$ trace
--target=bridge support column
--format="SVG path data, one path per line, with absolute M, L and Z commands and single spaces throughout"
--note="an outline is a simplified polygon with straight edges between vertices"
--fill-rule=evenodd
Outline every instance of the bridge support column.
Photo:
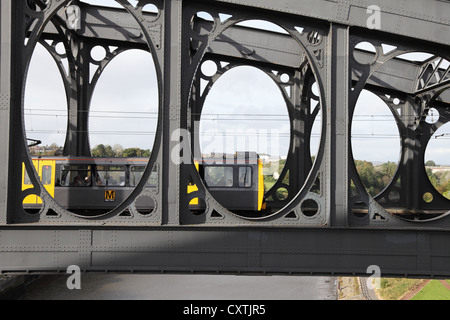
M 181 101 L 182 89 L 181 91 L 182 75 L 182 60 L 180 55 L 182 43 L 182 0 L 171 0 L 165 2 L 164 12 L 165 16 L 165 43 L 166 41 L 164 56 L 165 63 L 164 78 L 164 87 L 166 88 L 164 94 L 164 117 L 163 130 L 164 134 L 163 153 L 163 195 L 166 206 L 163 210 L 163 224 L 178 225 L 179 221 L 180 195 L 180 165 L 174 162 L 172 157 L 176 155 L 171 152 L 178 147 L 181 141 L 181 137 L 177 134 L 179 131 L 181 122 L 180 118 L 182 105 Z
M 20 154 L 24 152 L 26 146 L 21 131 L 22 115 L 21 111 L 22 89 L 22 83 L 25 72 L 25 64 L 22 58 L 24 50 L 24 28 L 23 13 L 25 2 L 7 1 L 0 1 L 0 137 L 0 218 L 0 224 L 7 224 L 13 222 L 13 217 L 20 208 L 17 208 L 16 204 L 21 202 L 20 198 L 22 161 L 20 159 Z
M 349 140 L 349 91 L 351 87 L 349 72 L 349 30 L 348 26 L 331 25 L 331 31 L 330 42 L 328 43 L 330 55 L 328 59 L 329 76 L 327 80 L 328 82 L 328 90 L 327 95 L 331 123 L 326 124 L 331 128 L 328 136 L 330 143 L 330 164 L 328 174 L 330 178 L 329 183 L 330 193 L 332 226 L 343 227 L 347 226 L 348 198 L 349 185 L 348 170 Z
M 10 115 L 12 103 L 11 102 L 11 65 L 12 61 L 11 48 L 12 41 L 11 37 L 12 27 L 12 3 L 9 1 L 2 1 L 0 4 L 0 135 L 3 139 L 0 139 L 0 160 L 2 164 L 0 168 L 0 224 L 5 224 L 7 221 L 7 213 L 8 183 L 9 161 Z

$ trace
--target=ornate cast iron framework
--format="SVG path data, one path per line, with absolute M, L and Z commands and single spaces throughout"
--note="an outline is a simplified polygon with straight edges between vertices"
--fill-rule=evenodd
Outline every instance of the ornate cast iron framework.
M 366 28 L 368 4 L 357 1 L 318 1 L 313 8 L 304 1 L 281 4 L 266 0 L 248 1 L 115 0 L 122 8 L 101 7 L 74 0 L 29 0 L 25 1 L 3 1 L 1 5 L 1 135 L 0 154 L 6 167 L 0 172 L 0 257 L 27 255 L 30 261 L 23 265 L 15 258 L 10 262 L 0 261 L 0 270 L 60 270 L 73 261 L 86 269 L 250 271 L 255 272 L 363 273 L 373 259 L 389 274 L 449 275 L 447 264 L 450 254 L 438 245 L 439 239 L 450 241 L 450 201 L 437 192 L 427 177 L 423 160 L 427 144 L 436 130 L 450 120 L 450 66 L 438 68 L 443 61 L 450 61 L 448 32 L 443 34 L 439 30 L 450 26 L 448 16 L 436 17 L 423 13 L 423 1 L 415 1 L 408 10 L 393 4 L 389 7 L 380 3 L 382 23 L 378 31 Z M 151 53 L 158 77 L 159 103 L 158 123 L 152 153 L 142 179 L 129 198 L 108 213 L 92 217 L 80 216 L 63 209 L 46 191 L 33 167 L 27 146 L 24 124 L 23 95 L 28 66 L 37 42 L 41 43 L 53 57 L 61 73 L 68 102 L 68 125 L 64 154 L 68 156 L 90 156 L 88 121 L 91 98 L 100 75 L 117 55 L 130 49 L 142 49 Z M 285 167 L 276 183 L 265 195 L 274 211 L 263 217 L 253 218 L 233 213 L 225 208 L 208 192 L 192 161 L 178 165 L 171 161 L 171 152 L 183 142 L 191 150 L 199 150 L 197 123 L 201 116 L 206 96 L 221 76 L 242 65 L 255 67 L 270 77 L 282 92 L 290 119 L 291 141 Z M 383 191 L 374 197 L 369 195 L 357 172 L 352 152 L 351 127 L 358 97 L 364 89 L 377 94 L 390 109 L 398 126 L 401 142 L 401 154 L 397 172 Z M 321 135 L 318 154 L 312 162 L 310 151 L 311 128 L 320 111 Z M 74 3 L 81 8 L 81 28 L 73 31 L 66 24 L 66 7 Z M 22 207 L 23 198 L 34 193 L 44 201 L 39 214 L 29 214 Z M 269 21 L 282 28 L 283 33 L 245 27 L 238 23 L 248 20 Z M 150 215 L 142 215 L 135 209 L 138 197 L 151 197 L 156 206 Z M 429 52 L 433 56 L 422 64 L 398 58 L 409 52 Z M 200 197 L 207 209 L 200 214 L 189 211 L 189 201 Z M 21 191 L 22 163 L 30 177 L 33 188 Z M 144 188 L 152 170 L 158 171 L 158 186 L 154 189 Z M 218 69 L 213 75 L 205 75 L 200 68 L 205 61 L 212 61 Z M 104 47 L 106 54 L 102 61 L 92 60 L 91 51 L 96 46 Z M 435 0 L 429 6 L 441 9 L 433 12 L 450 12 L 450 3 Z M 424 120 L 432 107 L 439 112 L 439 120 L 431 125 Z M 174 135 L 181 127 L 191 134 L 190 142 Z M 397 256 L 403 249 L 413 261 L 399 263 Z M 370 43 L 376 50 L 371 52 L 358 49 L 357 44 Z M 279 187 L 288 190 L 287 199 L 276 198 Z M 200 188 L 188 195 L 187 187 L 192 181 Z M 177 260 L 189 255 L 199 258 L 199 262 Z M 423 201 L 424 193 L 432 193 L 433 202 Z M 325 260 L 308 263 L 309 258 L 319 256 Z M 151 13 L 142 9 L 149 3 L 155 8 Z M 40 250 L 49 253 L 39 258 L 33 255 Z M 199 12 L 207 12 L 211 18 L 205 20 Z M 62 59 L 67 59 L 69 67 L 67 74 Z M 56 49 L 59 43 L 64 45 L 64 53 Z M 181 245 L 186 238 L 195 243 Z M 9 244 L 16 240 L 22 248 Z M 227 262 L 216 255 L 230 257 Z M 319 94 L 314 92 L 313 85 L 319 87 Z M 129 260 L 131 251 L 138 254 Z M 285 257 L 288 262 L 276 262 Z M 329 263 L 341 261 L 334 267 Z

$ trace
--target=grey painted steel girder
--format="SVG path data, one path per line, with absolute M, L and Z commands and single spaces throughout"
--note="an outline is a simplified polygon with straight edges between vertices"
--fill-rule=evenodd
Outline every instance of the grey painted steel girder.
M 212 54 L 228 56 L 243 59 L 247 59 L 294 68 L 298 66 L 301 60 L 302 52 L 295 40 L 287 34 L 283 34 L 246 27 L 231 26 L 212 43 L 208 50 Z M 85 38 L 98 39 L 112 43 L 116 41 L 122 44 L 126 42 L 132 48 L 146 48 L 138 23 L 128 14 L 121 9 L 90 7 L 83 9 L 85 24 L 90 26 L 77 31 L 78 35 Z M 369 80 L 369 84 L 402 92 L 414 93 L 418 90 L 415 77 L 423 66 L 419 63 L 398 59 L 391 59 L 378 68 Z M 196 23 L 196 28 L 200 34 L 211 29 L 211 22 L 199 19 Z M 356 60 L 372 60 L 373 52 L 367 52 L 357 49 L 353 52 L 359 58 Z M 161 39 L 161 28 L 157 26 L 150 33 L 154 42 L 159 46 Z M 49 36 L 58 34 L 53 25 L 49 25 L 44 32 Z M 446 90 L 441 97 L 444 101 L 450 101 L 450 94 Z M 252 56 L 244 52 L 257 52 L 257 59 Z M 198 49 L 198 42 L 192 42 L 193 49 Z M 63 9 L 57 14 L 63 18 Z M 352 74 L 352 79 L 356 80 L 358 75 Z M 151 17 L 155 14 L 148 13 Z
M 271 10 L 275 12 L 295 15 L 355 27 L 367 28 L 367 18 L 373 11 L 368 12 L 369 7 L 376 5 L 380 10 L 381 16 L 380 31 L 387 33 L 448 45 L 450 44 L 450 35 L 448 31 L 450 24 L 450 19 L 448 15 L 448 0 L 434 0 L 427 1 L 419 0 L 402 0 L 398 1 L 382 0 L 373 1 L 369 0 L 312 0 L 298 1 L 284 0 L 280 1 L 262 0 L 215 0 L 219 2 L 234 5 L 240 5 L 256 9 Z
M 450 241 L 449 234 L 448 201 L 432 190 L 424 172 L 418 172 L 423 166 L 422 156 L 433 133 L 450 120 L 448 80 L 430 82 L 432 78 L 444 76 L 445 69 L 426 74 L 429 61 L 417 63 L 396 58 L 406 52 L 427 51 L 448 60 L 450 3 L 446 1 L 293 1 L 197 1 L 163 0 L 153 1 L 159 14 L 146 14 L 140 9 L 150 1 L 139 1 L 135 7 L 126 1 L 119 1 L 128 11 L 81 4 L 84 27 L 76 32 L 65 30 L 63 10 L 68 1 L 30 1 L 38 6 L 32 9 L 24 2 L 2 1 L 0 5 L 0 73 L 0 115 L 1 127 L 0 155 L 3 165 L 0 172 L 0 271 L 35 270 L 63 270 L 70 264 L 77 264 L 88 270 L 259 272 L 354 274 L 365 274 L 368 265 L 377 264 L 387 275 L 449 276 L 450 253 L 443 246 Z M 66 83 L 66 91 L 77 94 L 71 97 L 69 124 L 78 132 L 86 122 L 77 114 L 89 111 L 89 98 L 101 73 L 117 54 L 131 48 L 144 48 L 152 53 L 159 78 L 160 102 L 158 132 L 143 182 L 148 178 L 153 167 L 157 167 L 159 184 L 157 190 L 147 191 L 141 183 L 127 200 L 108 214 L 88 219 L 63 210 L 40 184 L 30 161 L 22 129 L 22 94 L 27 65 L 37 42 L 45 39 L 63 42 L 73 57 L 74 70 L 83 68 L 89 54 L 89 49 L 82 56 L 72 49 L 93 48 L 95 44 L 118 46 L 118 52 L 108 51 L 105 60 L 100 63 L 94 82 L 83 85 L 83 77 L 73 73 Z M 303 151 L 308 139 L 292 136 L 299 144 L 291 147 L 284 175 L 289 171 L 294 185 L 283 185 L 293 191 L 280 211 L 265 218 L 253 219 L 231 213 L 210 195 L 192 165 L 176 165 L 170 159 L 172 150 L 179 144 L 170 137 L 180 128 L 194 129 L 191 122 L 202 109 L 205 96 L 199 89 L 200 79 L 209 81 L 206 93 L 231 66 L 253 65 L 269 75 L 283 91 L 295 94 L 284 95 L 291 119 L 291 126 L 306 136 L 315 112 L 322 110 L 322 135 L 319 153 L 314 163 L 308 163 L 309 153 Z M 400 166 L 391 184 L 377 197 L 369 197 L 356 171 L 351 153 L 350 132 L 352 116 L 358 96 L 364 88 L 377 94 L 390 108 L 398 124 L 402 143 Z M 235 26 L 237 22 L 252 19 L 268 20 L 284 28 L 287 35 Z M 405 211 L 443 211 L 439 218 L 422 221 L 407 220 L 393 214 L 399 205 Z M 89 147 L 88 136 L 68 134 L 66 149 L 75 154 L 87 154 Z M 22 199 L 29 194 L 39 194 L 44 203 L 40 214 L 30 216 L 22 209 Z M 206 80 L 198 68 L 206 58 L 218 63 L 227 61 L 228 67 L 219 68 L 217 75 Z M 150 216 L 141 216 L 134 208 L 135 201 L 142 196 L 151 197 L 158 206 Z M 367 8 L 374 3 L 381 9 L 380 30 L 367 30 Z M 208 209 L 201 215 L 192 215 L 187 206 L 193 197 L 203 197 Z M 22 162 L 35 187 L 25 191 L 21 191 Z M 428 125 L 423 120 L 431 106 L 442 115 L 436 124 Z M 319 205 L 316 215 L 307 215 L 302 208 L 307 199 Z M 376 54 L 355 49 L 355 44 L 368 41 L 375 47 Z M 431 204 L 420 203 L 420 196 L 429 188 L 436 200 Z M 188 196 L 185 191 L 190 180 L 199 186 L 199 191 Z M 213 22 L 194 18 L 200 10 L 212 14 Z M 272 70 L 287 72 L 292 80 L 286 84 Z M 310 92 L 313 82 L 319 83 L 320 98 Z M 394 45 L 393 51 L 384 54 L 382 44 Z M 53 45 L 46 45 L 47 50 L 58 60 Z M 350 181 L 358 191 L 356 196 L 350 193 Z M 230 14 L 230 19 L 222 20 L 218 13 Z M 318 106 L 306 103 L 312 99 L 320 100 Z M 401 200 L 389 197 L 396 190 Z M 362 216 L 353 214 L 359 210 L 366 211 Z M 401 181 L 401 190 L 396 189 L 396 181 Z M 121 215 L 128 209 L 131 215 Z

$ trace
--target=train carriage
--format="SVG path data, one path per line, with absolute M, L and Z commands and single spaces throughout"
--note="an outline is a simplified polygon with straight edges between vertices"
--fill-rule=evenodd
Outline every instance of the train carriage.
M 148 162 L 148 158 L 123 158 L 63 157 L 40 157 L 31 159 L 43 185 L 49 193 L 62 208 L 86 216 L 93 216 L 110 211 L 123 201 L 128 198 L 141 179 Z M 196 160 L 196 168 L 212 196 L 227 209 L 234 211 L 252 211 L 259 212 L 264 209 L 264 187 L 262 173 L 262 163 L 256 153 L 237 153 L 233 158 L 213 156 Z M 41 199 L 35 195 L 28 195 L 23 202 L 23 206 L 27 211 L 38 210 L 42 205 Z M 150 197 L 143 197 L 135 203 L 139 212 L 148 213 L 153 210 L 154 204 Z M 158 172 L 153 170 L 146 184 L 146 188 L 156 188 L 158 181 Z M 22 191 L 33 186 L 23 165 L 22 178 Z M 204 209 L 203 202 L 195 198 L 190 203 L 190 209 L 197 211 Z M 187 192 L 197 191 L 197 186 L 190 184 Z

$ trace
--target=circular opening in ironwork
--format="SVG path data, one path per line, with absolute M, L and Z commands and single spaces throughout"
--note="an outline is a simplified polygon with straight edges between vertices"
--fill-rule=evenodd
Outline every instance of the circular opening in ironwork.
M 107 53 L 105 48 L 102 46 L 95 46 L 91 51 L 91 57 L 94 61 L 99 62 L 100 62 L 105 59 Z
M 423 201 L 427 203 L 431 203 L 433 200 L 433 195 L 429 192 L 427 192 L 423 194 Z
M 203 62 L 201 66 L 201 70 L 203 75 L 206 77 L 210 77 L 214 76 L 217 72 L 218 68 L 216 63 L 215 62 L 211 60 L 206 60 L 208 61 Z
M 356 61 L 361 64 L 365 65 L 366 64 L 370 64 L 374 62 L 376 58 L 376 50 L 374 46 L 369 42 L 365 41 L 363 42 L 359 42 L 354 48 L 358 50 L 353 50 L 353 55 Z
M 317 214 L 319 210 L 319 207 L 318 202 L 312 199 L 307 199 L 302 203 L 301 208 L 301 210 L 304 215 L 308 217 L 312 217 L 316 215 Z
M 248 65 L 244 60 L 240 62 L 222 55 L 216 56 L 213 48 L 206 48 L 204 60 L 199 66 L 193 82 L 190 111 L 193 122 L 188 124 L 199 136 L 192 139 L 194 158 L 201 162 L 197 169 L 201 178 L 212 197 L 228 210 L 242 217 L 259 218 L 281 212 L 284 207 L 293 200 L 308 180 L 318 152 L 322 128 L 321 122 L 323 118 L 320 103 L 320 91 L 315 74 L 315 69 L 310 64 L 289 66 L 307 58 L 299 44 L 299 51 L 302 58 L 295 62 L 281 61 L 264 61 L 266 65 L 254 64 L 258 51 L 257 47 L 242 46 L 238 50 L 242 58 L 249 59 Z M 234 26 L 222 32 L 228 37 L 234 30 L 259 34 L 265 32 L 273 37 L 274 33 L 289 35 L 285 28 L 268 21 L 258 20 L 238 21 Z M 208 35 L 214 26 L 218 28 L 222 27 L 223 16 L 214 17 L 205 13 L 197 13 L 191 21 L 192 39 L 199 39 L 198 35 Z M 260 163 L 258 167 L 249 165 L 247 158 L 239 163 L 235 162 L 235 168 L 230 168 L 230 160 L 252 155 L 256 156 Z M 312 32 L 308 38 L 309 44 L 320 45 L 322 38 L 319 32 Z M 226 14 L 226 22 L 232 19 L 237 17 Z M 214 203 L 206 200 L 209 211 Z M 253 200 L 252 206 L 246 206 L 245 201 Z M 303 82 L 302 86 L 295 88 L 299 81 Z M 253 177 L 252 181 L 246 181 L 247 177 Z M 253 195 L 245 192 L 250 190 L 254 191 Z M 301 74 L 295 71 L 302 67 Z M 285 63 L 284 67 L 276 67 Z
M 206 35 L 213 29 L 214 25 L 214 20 L 212 16 L 208 12 L 202 11 L 200 11 L 193 15 L 191 19 L 191 28 L 193 32 L 195 35 L 204 36 Z
M 151 3 L 143 6 L 142 11 L 142 12 L 147 13 L 159 14 L 159 10 L 157 6 Z
M 446 136 L 444 129 L 447 116 L 442 105 L 448 103 L 447 95 L 433 98 L 424 109 L 419 100 L 411 101 L 406 95 L 398 96 L 391 91 L 381 88 L 378 95 L 388 107 L 386 114 L 390 114 L 398 123 L 398 127 L 392 119 L 391 129 L 387 128 L 381 131 L 375 141 L 380 143 L 379 147 L 374 147 L 371 138 L 382 126 L 375 122 L 376 114 L 358 112 L 358 108 L 363 111 L 371 109 L 370 101 L 362 102 L 361 97 L 352 120 L 352 149 L 358 173 L 368 193 L 374 197 L 378 204 L 401 219 L 411 221 L 424 221 L 437 218 L 449 210 L 444 198 L 437 197 L 437 193 L 430 189 L 432 185 L 441 194 L 446 198 L 445 165 L 437 169 L 443 162 L 439 163 L 442 159 L 446 159 L 445 153 L 450 152 L 445 145 L 445 140 L 438 141 Z M 411 70 L 415 70 L 417 90 L 428 90 L 450 78 L 446 73 L 450 64 L 449 60 L 433 54 L 421 52 L 412 52 L 396 56 L 385 64 L 392 63 Z M 380 180 L 377 174 L 377 166 L 373 156 L 365 156 L 372 150 L 383 156 L 390 162 L 392 166 L 385 165 L 387 169 L 392 168 L 398 178 L 394 181 L 389 173 L 386 177 L 387 184 L 379 184 Z M 424 171 L 415 172 L 419 177 L 418 186 L 413 178 L 407 171 L 409 165 L 416 163 L 418 158 L 424 162 Z M 398 141 L 403 141 L 400 145 L 403 152 L 402 161 L 398 162 L 392 160 L 398 159 Z M 377 70 L 370 70 L 376 72 L 367 80 L 372 84 L 383 79 L 383 77 L 375 79 Z M 364 115 L 365 121 L 365 128 L 357 128 L 358 118 L 362 120 Z M 431 184 L 421 180 L 425 170 L 430 180 Z M 360 189 L 351 192 L 362 202 Z M 395 83 L 386 83 L 387 88 L 391 86 L 396 87 Z M 370 201 L 365 201 L 364 205 L 371 206 Z M 416 201 L 408 201 L 408 199 L 419 199 Z
M 425 120 L 428 124 L 433 124 L 437 123 L 440 117 L 439 112 L 434 108 L 430 108 L 430 110 L 429 110 Z
M 446 198 L 450 200 L 450 157 L 449 159 L 450 151 L 450 123 L 446 123 L 436 130 L 429 141 L 426 148 L 425 155 L 425 167 L 427 175 L 431 183 L 436 190 L 437 191 Z
M 390 191 L 388 196 L 390 201 L 393 202 L 398 202 L 400 199 L 400 195 L 398 191 L 394 190 L 392 191 Z
M 201 154 L 204 159 L 225 156 L 229 159 L 237 158 L 243 152 L 253 152 L 263 165 L 259 166 L 253 164 L 251 174 L 252 182 L 248 181 L 248 187 L 241 188 L 242 193 L 252 189 L 257 193 L 259 188 L 265 188 L 261 192 L 267 191 L 276 183 L 285 165 L 290 143 L 290 123 L 286 103 L 281 91 L 270 75 L 257 68 L 248 66 L 239 66 L 226 71 L 212 86 L 206 97 L 201 113 L 200 130 L 200 146 Z M 205 180 L 212 194 L 219 198 L 224 194 L 224 199 L 221 203 L 227 208 L 244 215 L 251 214 L 243 211 L 250 211 L 250 205 L 245 203 L 249 198 L 243 198 L 243 206 L 248 210 L 240 210 L 239 203 L 231 204 L 231 199 L 226 190 L 215 190 L 215 182 L 206 180 L 210 173 L 205 171 Z M 223 186 L 236 187 L 236 191 L 245 184 L 241 181 L 235 181 Z M 278 199 L 284 201 L 287 190 L 283 188 L 286 192 L 281 195 Z M 222 178 L 228 169 L 216 174 Z M 237 171 L 234 177 L 241 179 L 241 174 Z M 263 185 L 258 185 L 258 179 L 264 179 Z M 255 202 L 253 212 L 258 209 Z M 245 174 L 243 167 L 235 170 L 241 170 Z M 229 170 L 228 175 L 234 175 Z M 286 176 L 286 182 L 290 179 Z M 219 168 L 215 170 L 223 170 Z
M 152 54 L 143 50 L 130 50 L 120 53 L 125 49 L 115 46 L 116 42 L 106 45 L 96 46 L 82 58 L 86 65 L 69 65 L 68 57 L 85 53 L 76 50 L 76 46 L 65 46 L 60 42 L 45 38 L 47 28 L 53 29 L 51 20 L 43 26 L 44 30 L 40 39 L 28 39 L 27 44 L 34 40 L 37 44 L 30 61 L 25 85 L 24 106 L 23 112 L 26 138 L 29 152 L 32 158 L 35 172 L 24 172 L 22 184 L 24 189 L 25 174 L 39 174 L 40 183 L 61 208 L 82 216 L 98 216 L 114 209 L 128 199 L 141 179 L 154 146 L 159 108 L 159 92 L 156 71 Z M 81 1 L 94 5 L 126 9 L 116 1 Z M 45 167 L 49 170 L 52 182 L 44 183 Z M 152 173 L 146 187 L 155 186 L 154 176 L 159 176 Z M 24 201 L 24 209 L 33 209 L 28 200 Z M 81 72 L 75 76 L 68 72 Z M 78 86 L 75 79 L 82 79 Z M 90 85 L 86 92 L 81 91 Z
M 397 170 L 401 153 L 401 146 L 399 129 L 392 111 L 384 100 L 377 95 L 367 90 L 363 90 L 358 99 L 352 120 L 351 135 L 352 152 L 358 174 L 367 191 L 372 197 L 376 197 L 390 184 Z M 352 188 L 356 187 L 352 184 Z
M 42 209 L 42 200 L 38 195 L 32 194 L 24 198 L 22 205 L 25 212 L 30 215 L 37 215 Z
M 283 187 L 279 188 L 278 188 L 276 192 L 276 197 L 280 200 L 284 200 L 288 198 L 289 194 L 289 193 L 287 189 Z

